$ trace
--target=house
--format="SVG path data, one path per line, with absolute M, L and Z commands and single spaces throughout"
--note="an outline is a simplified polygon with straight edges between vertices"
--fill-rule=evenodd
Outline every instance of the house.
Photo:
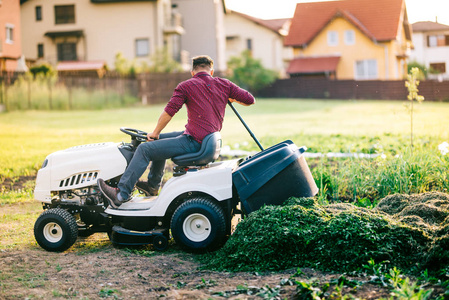
M 186 33 L 179 37 L 182 54 L 181 61 L 188 69 L 190 66 L 190 58 L 199 55 L 209 55 L 214 61 L 214 66 L 215 70 L 222 71 L 226 70 L 226 44 L 224 26 L 224 15 L 227 13 L 225 0 L 172 0 L 173 8 L 176 12 L 183 16 L 182 23 Z
M 18 1 L 4 0 L 0 2 L 0 72 L 11 71 L 16 71 L 20 65 L 20 59 L 22 55 L 21 35 L 20 6 Z
M 226 49 L 226 60 L 233 56 L 240 56 L 243 51 L 248 50 L 254 58 L 260 59 L 263 66 L 268 69 L 279 71 L 280 75 L 284 78 L 287 64 L 293 57 L 293 49 L 289 46 L 284 46 L 284 39 L 287 34 L 290 23 L 290 19 L 276 19 L 268 20 L 260 19 L 234 11 L 230 11 L 225 17 Z
M 115 55 L 120 52 L 128 60 L 135 61 L 137 65 L 144 63 L 151 64 L 151 55 L 165 46 L 172 54 L 175 49 L 180 49 L 176 37 L 183 33 L 179 16 L 172 12 L 170 0 L 35 0 L 21 0 L 21 16 L 23 49 L 24 55 L 39 62 L 46 62 L 55 66 L 60 62 L 74 61 L 85 62 L 93 62 L 105 64 L 114 70 Z M 87 66 L 82 63 L 78 66 Z
M 414 48 L 411 52 L 410 57 L 410 61 L 415 61 L 426 66 L 430 71 L 428 78 L 442 80 L 449 80 L 449 26 L 435 22 L 425 21 L 427 22 L 419 22 L 412 24 L 413 32 L 413 40 Z
M 343 0 L 339 1 L 302 3 L 297 4 L 288 35 L 286 36 L 284 45 L 293 47 L 295 57 L 291 62 L 287 70 L 290 76 L 320 76 L 337 79 L 374 80 L 392 80 L 403 79 L 407 73 L 407 67 L 406 63 L 412 44 L 412 34 L 411 27 L 408 22 L 405 0 Z

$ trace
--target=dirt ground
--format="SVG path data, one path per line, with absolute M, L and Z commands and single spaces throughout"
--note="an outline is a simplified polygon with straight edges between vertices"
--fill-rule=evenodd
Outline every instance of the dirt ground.
M 41 208 L 37 203 L 0 205 L 0 220 L 6 220 L 0 227 L 0 272 L 0 300 L 7 299 L 152 299 L 160 298 L 167 299 L 297 299 L 297 285 L 281 285 L 282 282 L 292 283 L 296 280 L 304 282 L 318 281 L 315 287 L 321 289 L 327 283 L 338 279 L 341 274 L 331 274 L 318 272 L 311 269 L 301 269 L 301 274 L 296 277 L 297 269 L 288 270 L 281 272 L 260 274 L 255 272 L 237 273 L 218 272 L 202 269 L 195 255 L 181 251 L 173 242 L 165 252 L 156 252 L 149 246 L 142 248 L 125 248 L 113 247 L 105 233 L 96 233 L 89 237 L 78 237 L 77 242 L 67 251 L 60 253 L 48 252 L 39 247 L 34 240 L 33 233 L 34 220 L 39 215 Z M 371 299 L 388 298 L 390 290 L 374 284 L 364 283 L 355 289 L 348 287 L 343 288 L 343 294 L 349 294 L 360 299 Z M 6 215 L 24 215 L 32 213 L 23 220 L 10 220 Z M 353 279 L 363 282 L 369 281 L 369 277 L 357 278 L 346 276 L 347 279 Z M 16 223 L 23 223 L 8 233 L 5 227 L 14 227 Z M 333 290 L 329 289 L 327 299 L 342 299 L 337 297 L 331 297 Z
M 319 272 L 307 268 L 295 269 L 280 272 L 259 274 L 255 272 L 235 273 L 217 272 L 203 269 L 194 254 L 185 253 L 177 248 L 175 244 L 171 244 L 166 252 L 154 252 L 151 247 L 130 249 L 113 247 L 106 234 L 98 233 L 86 238 L 80 237 L 72 248 L 62 253 L 47 252 L 39 247 L 33 237 L 33 227 L 34 221 L 27 217 L 24 226 L 18 226 L 12 234 L 25 241 L 16 246 L 6 247 L 9 241 L 3 240 L 0 231 L 0 242 L 3 246 L 0 251 L 0 300 L 5 299 L 100 299 L 105 298 L 122 299 L 311 299 L 298 296 L 298 285 L 292 284 L 295 280 L 302 282 L 317 282 L 310 289 L 324 290 L 325 284 L 336 280 L 343 274 L 334 274 Z M 391 291 L 387 288 L 369 282 L 370 276 L 354 278 L 345 274 L 346 279 L 358 281 L 356 288 L 345 286 L 341 292 L 335 291 L 333 283 L 324 299 L 342 299 L 342 294 L 357 299 L 370 299 L 389 298 Z M 0 217 L 13 214 L 22 215 L 33 213 L 33 218 L 40 213 L 40 205 L 27 204 L 0 205 Z M 23 187 L 26 177 L 14 182 L 3 182 L 13 188 Z M 18 221 L 9 221 L 5 226 L 14 226 Z
M 39 249 L 4 251 L 0 253 L 0 299 L 97 299 L 102 298 L 125 299 L 245 299 L 296 299 L 296 285 L 280 285 L 282 280 L 295 274 L 296 270 L 268 274 L 246 273 L 232 273 L 216 272 L 200 269 L 200 264 L 195 261 L 192 255 L 177 251 L 169 253 L 158 253 L 149 257 L 131 253 L 111 247 L 104 247 L 101 251 L 81 254 L 74 252 L 52 253 Z M 387 298 L 389 294 L 388 290 L 372 284 L 364 284 L 354 293 L 350 287 L 345 287 L 345 293 L 361 299 L 372 299 Z M 339 277 L 338 274 L 326 274 L 303 268 L 302 273 L 296 280 L 307 281 L 315 278 L 324 283 Z
M 34 183 L 36 176 L 23 176 L 12 179 L 10 178 L 5 178 L 0 181 L 0 191 L 6 191 L 17 190 L 22 189 L 27 186 L 34 186 Z

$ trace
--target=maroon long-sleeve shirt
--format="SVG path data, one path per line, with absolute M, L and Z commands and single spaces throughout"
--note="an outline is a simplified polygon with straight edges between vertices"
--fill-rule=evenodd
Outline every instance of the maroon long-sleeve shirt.
M 188 119 L 186 126 L 185 134 L 191 135 L 197 142 L 201 143 L 204 137 L 209 134 L 221 130 L 227 104 L 229 97 L 245 104 L 253 104 L 255 100 L 252 94 L 236 85 L 229 80 L 217 77 L 213 77 L 206 72 L 198 72 L 191 79 L 181 82 L 174 91 L 173 95 L 164 110 L 169 116 L 174 116 L 181 108 L 184 103 L 186 104 Z

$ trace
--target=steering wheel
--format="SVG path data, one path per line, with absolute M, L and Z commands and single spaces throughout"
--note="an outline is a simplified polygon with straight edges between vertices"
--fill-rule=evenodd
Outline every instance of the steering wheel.
M 131 136 L 131 140 L 135 140 L 139 142 L 146 142 L 147 140 L 147 133 L 143 131 L 131 128 L 123 127 L 122 128 L 121 126 L 120 131 Z

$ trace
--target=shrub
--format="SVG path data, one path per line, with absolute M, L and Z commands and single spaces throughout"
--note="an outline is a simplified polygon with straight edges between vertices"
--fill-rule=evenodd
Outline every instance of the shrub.
M 180 63 L 174 60 L 169 53 L 168 48 L 161 48 L 156 51 L 151 57 L 151 65 L 149 66 L 142 64 L 142 72 L 161 73 L 173 73 L 182 71 L 182 67 Z
M 55 74 L 55 71 L 51 65 L 46 64 L 42 64 L 40 65 L 31 67 L 29 70 L 33 75 L 34 77 L 38 75 L 38 74 L 42 74 L 44 76 Z
M 429 70 L 428 70 L 426 66 L 415 61 L 411 61 L 413 62 L 409 62 L 407 66 L 407 73 L 410 74 L 410 73 L 413 68 L 418 68 L 419 70 L 418 80 L 424 80 L 427 78 Z
M 278 76 L 277 72 L 272 70 L 266 69 L 262 66 L 261 61 L 252 57 L 249 51 L 244 51 L 240 57 L 231 57 L 228 63 L 228 67 L 231 73 L 229 79 L 238 85 L 245 89 L 255 92 L 267 86 L 272 83 L 276 80 Z

